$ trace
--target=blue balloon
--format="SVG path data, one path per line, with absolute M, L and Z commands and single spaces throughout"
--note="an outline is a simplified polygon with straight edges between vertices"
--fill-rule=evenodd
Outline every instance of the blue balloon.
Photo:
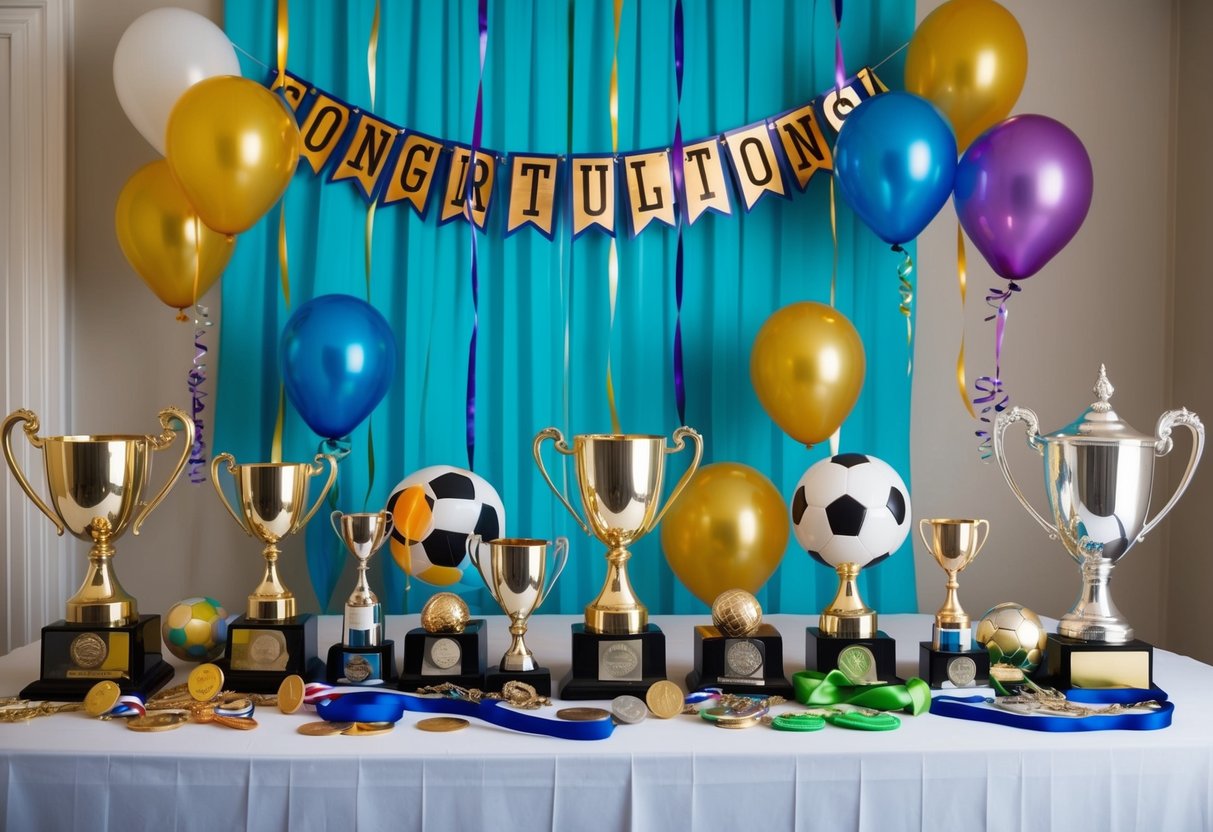
M 317 297 L 301 305 L 288 320 L 281 335 L 279 357 L 286 395 L 307 425 L 321 437 L 335 440 L 347 436 L 373 411 L 390 387 L 396 365 L 396 345 L 394 333 L 384 316 L 367 303 L 353 296 L 336 294 Z
M 890 244 L 902 244 L 918 236 L 949 198 L 957 165 L 957 145 L 950 125 L 933 104 L 917 95 L 899 91 L 877 95 L 859 104 L 845 120 L 837 138 L 834 156 L 834 173 L 844 200 L 877 235 Z

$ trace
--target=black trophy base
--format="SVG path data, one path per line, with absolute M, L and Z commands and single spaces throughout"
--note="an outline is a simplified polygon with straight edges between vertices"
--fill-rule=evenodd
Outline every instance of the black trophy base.
M 529 671 L 512 671 L 502 670 L 499 666 L 495 666 L 485 674 L 484 691 L 499 692 L 506 683 L 511 681 L 522 682 L 534 687 L 538 695 L 545 696 L 551 696 L 552 690 L 552 681 L 550 669 L 543 667 L 538 667 Z
M 567 700 L 612 699 L 625 693 L 643 698 L 653 683 L 666 679 L 665 642 L 664 633 L 654 624 L 648 624 L 643 632 L 632 634 L 601 634 L 589 632 L 583 623 L 572 624 L 572 669 L 561 683 L 560 698 Z
M 694 628 L 694 669 L 685 677 L 688 690 L 692 691 L 705 687 L 716 687 L 727 693 L 753 693 L 792 697 L 793 687 L 784 674 L 781 634 L 772 626 L 764 623 L 753 635 L 746 637 L 727 637 L 714 626 L 702 625 Z
M 839 667 L 839 657 L 850 648 L 855 648 L 858 653 L 866 652 L 866 657 L 875 668 L 875 681 L 898 684 L 902 681 L 896 674 L 896 642 L 883 631 L 878 631 L 874 637 L 862 638 L 834 637 L 823 635 L 818 627 L 807 627 L 806 631 L 805 668 L 824 672 L 840 668 L 845 673 L 848 669 Z
M 461 633 L 432 633 L 420 628 L 411 629 L 405 636 L 403 666 L 397 685 L 400 690 L 411 692 L 423 687 L 449 683 L 462 687 L 483 689 L 487 663 L 487 628 L 485 619 L 472 619 Z
M 394 641 L 389 639 L 375 646 L 352 647 L 341 644 L 333 644 L 329 649 L 326 665 L 326 679 L 329 684 L 376 686 L 386 684 L 395 685 L 398 677 L 395 664 Z
M 108 680 L 117 683 L 123 693 L 142 695 L 145 699 L 165 685 L 173 676 L 173 669 L 161 656 L 160 615 L 141 615 L 137 622 L 117 627 L 100 627 L 84 624 L 72 624 L 62 620 L 42 628 L 40 679 L 26 686 L 21 692 L 22 698 L 35 700 L 82 701 L 96 682 Z
M 284 621 L 258 621 L 241 614 L 229 627 L 226 653 L 224 658 L 215 662 L 225 673 L 225 688 L 247 693 L 275 693 L 286 676 L 299 675 L 307 681 L 319 681 L 325 678 L 325 665 L 317 656 L 316 638 L 317 620 L 313 614 L 303 614 Z
M 948 686 L 956 688 L 985 686 L 989 684 L 989 653 L 983 648 L 964 651 L 946 651 L 934 649 L 931 641 L 924 641 L 920 643 L 919 674 L 934 689 L 941 689 Z
M 1059 689 L 1080 688 L 1133 688 L 1148 689 L 1153 686 L 1153 648 L 1151 644 L 1137 639 L 1121 644 L 1089 642 L 1050 633 L 1047 637 L 1045 661 L 1037 672 L 1048 684 Z

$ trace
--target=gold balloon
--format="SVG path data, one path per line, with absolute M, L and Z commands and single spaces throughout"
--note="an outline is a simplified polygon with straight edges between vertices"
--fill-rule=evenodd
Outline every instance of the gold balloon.
M 215 232 L 204 224 L 173 177 L 166 160 L 159 160 L 141 168 L 132 175 L 121 191 L 115 208 L 115 229 L 121 249 L 130 263 L 161 301 L 174 308 L 183 309 L 194 304 L 221 275 L 234 249 L 234 238 Z
M 842 423 L 855 404 L 863 384 L 866 366 L 863 345 L 859 335 L 849 320 L 834 308 L 815 302 L 800 302 L 785 307 L 772 314 L 758 332 L 751 352 L 750 367 L 751 381 L 760 402 L 770 417 L 793 439 L 808 446 L 827 440 Z
M 188 89 L 177 102 L 170 115 L 166 133 L 166 155 L 172 171 L 206 225 L 225 234 L 237 234 L 251 227 L 281 198 L 293 176 L 299 156 L 300 137 L 293 114 L 278 96 L 251 80 L 233 76 L 218 76 L 201 81 Z
M 950 0 L 937 8 L 923 20 L 910 40 L 905 69 L 906 90 L 933 101 L 951 121 L 961 153 L 982 132 L 1007 118 L 1022 91 L 1027 71 L 1027 45 L 1022 29 L 1013 15 L 995 0 Z
M 679 498 L 669 509 L 662 523 L 661 540 L 666 559 L 677 577 L 699 599 L 710 605 L 725 590 L 742 589 L 752 593 L 758 590 L 777 568 L 787 545 L 790 529 L 788 513 L 781 494 L 767 478 L 751 467 L 737 463 L 723 462 L 703 466 L 695 473 Z

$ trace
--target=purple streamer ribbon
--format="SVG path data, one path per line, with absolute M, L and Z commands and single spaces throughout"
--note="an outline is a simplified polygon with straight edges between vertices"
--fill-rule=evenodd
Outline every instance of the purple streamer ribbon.
M 685 424 L 686 395 L 681 326 L 681 311 L 683 300 L 684 278 L 684 267 L 682 221 L 682 211 L 678 213 L 675 275 L 676 319 L 673 350 L 673 373 L 676 405 L 680 424 Z M 677 94 L 677 106 L 673 148 L 674 165 L 672 171 L 676 197 L 684 192 L 684 156 L 680 116 L 684 63 L 684 26 L 682 0 L 676 0 L 674 10 L 673 47 Z M 684 197 L 683 211 L 687 210 Z
M 835 64 L 835 71 L 836 89 L 841 90 L 846 84 L 845 65 L 840 31 L 843 14 L 843 0 L 834 0 L 834 13 L 836 25 Z
M 468 172 L 465 184 L 465 195 L 464 208 L 469 222 L 471 238 L 471 265 L 470 272 L 473 308 L 473 325 L 469 343 L 468 371 L 466 405 L 466 440 L 469 469 L 474 469 L 476 408 L 475 394 L 476 380 L 476 354 L 478 323 L 478 262 L 476 226 L 472 212 L 476 159 L 481 143 L 483 124 L 483 81 L 488 35 L 487 0 L 478 0 L 479 78 Z
M 207 459 L 204 429 L 205 423 L 201 415 L 205 409 L 204 399 L 208 394 L 202 389 L 207 379 L 205 357 L 209 349 L 204 342 L 204 336 L 207 328 L 211 326 L 208 308 L 199 304 L 195 306 L 194 355 L 187 377 L 187 385 L 191 398 L 191 414 L 195 429 L 195 437 L 188 461 L 188 477 L 191 483 L 200 484 L 206 482 L 206 465 Z
M 1010 281 L 1005 289 L 993 287 L 988 290 L 985 300 L 986 304 L 997 311 L 985 317 L 986 321 L 995 320 L 995 363 L 993 376 L 980 376 L 973 382 L 978 395 L 973 398 L 973 404 L 980 408 L 979 419 L 984 425 L 974 433 L 980 439 L 979 450 L 982 461 L 988 461 L 992 454 L 992 442 L 993 420 L 1008 407 L 1009 401 L 1001 375 L 1001 359 L 1008 313 L 1007 303 L 1013 295 L 1022 289 L 1016 282 Z

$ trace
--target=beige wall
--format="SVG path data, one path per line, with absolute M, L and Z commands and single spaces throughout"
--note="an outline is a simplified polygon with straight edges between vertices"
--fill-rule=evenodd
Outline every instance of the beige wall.
M 1095 165 L 1096 195 L 1090 216 L 1076 240 L 1015 298 L 1006 349 L 1005 377 L 1016 402 L 1036 409 L 1045 428 L 1065 424 L 1086 406 L 1100 361 L 1108 363 L 1120 414 L 1142 430 L 1151 430 L 1159 412 L 1182 402 L 1213 412 L 1197 395 L 1200 355 L 1188 347 L 1176 362 L 1177 395 L 1168 390 L 1169 123 L 1172 80 L 1171 5 L 1153 0 L 1004 0 L 1024 27 L 1030 50 L 1029 78 L 1017 111 L 1049 114 L 1069 124 L 1086 143 Z M 126 25 L 162 0 L 77 1 L 75 63 L 76 198 L 74 432 L 152 431 L 157 410 L 167 403 L 189 406 L 184 377 L 191 357 L 189 331 L 143 287 L 123 259 L 114 239 L 111 213 L 118 191 L 130 173 L 155 155 L 118 109 L 110 75 L 113 50 Z M 960 332 L 954 249 L 955 219 L 948 207 L 920 241 L 918 264 L 918 340 L 913 415 L 913 494 L 917 516 L 970 515 L 989 517 L 994 531 L 987 549 L 962 578 L 962 600 L 974 615 L 1001 600 L 1018 600 L 1047 615 L 1061 615 L 1073 601 L 1079 584 L 1077 569 L 1015 503 L 995 467 L 978 462 L 972 424 L 961 407 L 952 374 Z M 158 611 L 190 592 L 214 593 L 237 612 L 256 578 L 257 549 L 222 512 L 209 487 L 182 482 L 139 536 L 122 540 L 117 564 L 124 582 L 146 611 Z M 1116 597 L 1143 637 L 1162 641 L 1167 623 L 1179 646 L 1195 651 L 1200 646 L 1177 636 L 1185 622 L 1174 604 L 1164 617 L 1163 592 L 1192 605 L 1201 589 L 1187 578 L 1213 571 L 1196 545 L 1201 504 L 1191 497 L 1169 529 L 1185 554 L 1168 581 L 1163 533 L 1137 547 L 1116 572 Z M 1180 182 L 1180 207 L 1202 213 L 1179 218 L 1181 286 L 1210 291 L 1199 278 L 1207 257 L 1200 223 L 1212 168 L 1200 157 L 1204 142 L 1180 143 L 1181 158 L 1204 164 L 1203 179 Z M 966 320 L 970 379 L 990 365 L 992 332 L 983 320 L 982 290 L 998 281 L 970 247 L 970 296 Z M 943 574 L 920 549 L 917 553 L 920 608 L 932 611 L 941 601 Z M 1014 469 L 1041 506 L 1039 462 L 1016 437 Z M 1210 339 L 1196 305 L 1184 301 L 1175 314 L 1179 337 Z M 287 583 L 314 609 L 299 548 L 285 556 Z M 1209 135 L 1211 116 L 1207 100 L 1180 119 Z M 1212 58 L 1192 54 L 1186 83 L 1198 88 Z M 177 4 L 221 19 L 219 0 L 175 0 Z M 1184 0 L 1182 7 L 1202 15 L 1205 33 L 1213 24 L 1202 0 Z M 1197 478 L 1205 496 L 1212 484 L 1207 474 Z M 920 7 L 920 18 L 938 4 L 931 0 Z

